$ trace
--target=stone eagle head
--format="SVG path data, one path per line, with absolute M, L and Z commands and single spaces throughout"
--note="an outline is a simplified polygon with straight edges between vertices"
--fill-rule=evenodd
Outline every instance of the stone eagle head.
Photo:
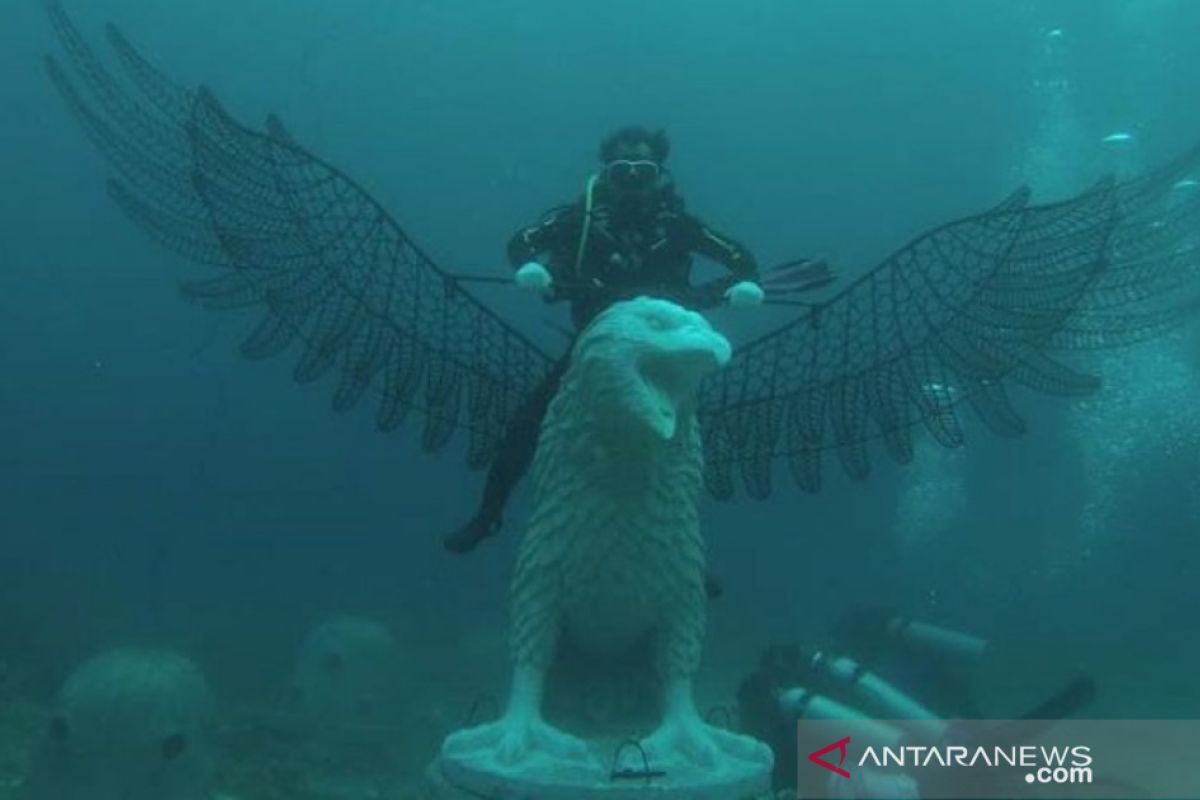
M 691 413 L 700 381 L 709 373 L 725 365 L 731 357 L 731 344 L 700 315 L 673 302 L 644 296 L 616 303 L 597 316 L 578 337 L 564 385 L 606 430 L 616 427 L 623 433 L 649 435 L 663 441 L 675 437 L 681 418 Z

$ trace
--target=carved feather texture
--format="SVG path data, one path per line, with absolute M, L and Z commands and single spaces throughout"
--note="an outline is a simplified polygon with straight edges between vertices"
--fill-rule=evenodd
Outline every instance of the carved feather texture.
M 519 552 L 512 593 L 512 648 L 517 664 L 546 668 L 552 659 L 561 634 L 583 649 L 613 653 L 654 632 L 657 649 L 655 662 L 661 678 L 691 676 L 699 663 L 705 623 L 704 567 L 705 553 L 696 503 L 702 489 L 703 459 L 697 419 L 690 403 L 681 407 L 673 437 L 663 440 L 629 419 L 627 394 L 635 389 L 620 379 L 636 380 L 634 371 L 613 370 L 609 363 L 579 355 L 592 344 L 590 328 L 578 342 L 574 358 L 544 423 L 533 468 L 534 510 Z

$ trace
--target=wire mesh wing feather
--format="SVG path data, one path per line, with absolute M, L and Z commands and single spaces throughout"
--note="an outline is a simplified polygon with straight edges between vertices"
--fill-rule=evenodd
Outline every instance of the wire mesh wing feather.
M 829 301 L 813 306 L 794 321 L 740 348 L 728 368 L 712 376 L 702 388 L 701 403 L 709 490 L 720 499 L 733 495 L 738 478 L 752 497 L 770 495 L 773 460 L 785 459 L 796 482 L 808 492 L 820 488 L 824 455 L 832 449 L 848 475 L 859 480 L 869 472 L 868 443 L 878 439 L 893 458 L 904 463 L 912 457 L 914 432 L 923 426 L 943 446 L 961 445 L 960 411 L 967 406 L 997 434 L 1018 435 L 1025 427 L 1008 398 L 1007 386 L 1018 384 L 1049 394 L 1073 395 L 1091 392 L 1099 383 L 1056 360 L 1058 352 L 1125 345 L 1154 336 L 1180 323 L 1196 310 L 1200 259 L 1200 192 L 1189 176 L 1200 168 L 1200 147 L 1142 179 L 1122 184 L 1106 181 L 1067 202 L 1034 206 L 1023 189 L 990 211 L 944 225 L 915 239 Z
M 868 443 L 878 439 L 898 461 L 912 458 L 914 431 L 921 425 L 945 446 L 961 444 L 960 410 L 965 404 L 1001 435 L 1018 435 L 1025 427 L 1006 396 L 1009 384 L 1067 396 L 1092 391 L 1098 383 L 1054 359 L 1057 351 L 1121 346 L 1160 334 L 1191 314 L 1200 263 L 1200 192 L 1190 178 L 1200 163 L 1200 147 L 1155 173 L 1121 185 L 1108 181 L 1067 202 L 1033 207 L 1024 189 L 988 212 L 944 225 L 916 239 L 830 300 L 812 307 L 793 322 L 739 349 L 732 364 L 705 383 L 701 399 L 709 489 L 720 498 L 732 495 L 737 474 L 753 497 L 770 495 L 772 461 L 784 457 L 802 488 L 819 489 L 824 453 L 834 449 L 848 474 L 859 479 L 869 472 Z M 107 33 L 126 80 L 110 76 L 54 0 L 48 0 L 50 15 L 82 93 L 60 64 L 48 58 L 49 73 L 80 123 L 121 175 L 108 186 L 120 206 L 155 239 L 188 258 L 220 267 L 219 275 L 184 286 L 186 295 L 211 309 L 262 307 L 263 320 L 242 346 L 248 357 L 268 357 L 299 341 L 303 349 L 294 376 L 302 382 L 336 371 L 335 409 L 348 410 L 370 390 L 379 395 L 378 425 L 390 430 L 413 408 L 425 413 L 424 446 L 437 450 L 461 427 L 469 431 L 471 465 L 488 464 L 511 415 L 551 368 L 549 357 L 467 293 L 423 254 L 382 208 L 346 176 L 300 147 L 273 116 L 261 133 L 230 119 L 209 91 L 180 88 L 157 71 L 110 25 Z
M 112 25 L 106 31 L 123 73 L 121 81 L 108 71 L 55 1 L 46 3 L 70 71 L 48 57 L 47 70 L 69 107 L 120 176 L 108 188 L 122 209 L 154 239 L 187 258 L 220 268 L 215 276 L 183 285 L 184 295 L 212 309 L 260 308 L 263 318 L 241 347 L 247 357 L 265 359 L 298 342 L 302 351 L 293 376 L 302 383 L 335 373 L 334 408 L 353 408 L 369 390 L 378 395 L 377 425 L 385 431 L 397 427 L 414 408 L 424 414 L 423 446 L 430 451 L 444 446 L 457 428 L 468 431 L 470 464 L 477 468 L 490 462 L 509 418 L 550 369 L 551 361 L 542 351 L 460 287 L 414 244 L 382 207 L 348 177 L 298 145 L 273 116 L 262 133 L 246 128 L 230 117 L 206 88 L 193 91 L 174 85 L 140 55 Z

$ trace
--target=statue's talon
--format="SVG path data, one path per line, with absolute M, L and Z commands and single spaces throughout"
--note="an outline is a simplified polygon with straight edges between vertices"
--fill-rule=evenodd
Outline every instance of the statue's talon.
M 710 767 L 716 765 L 720 752 L 712 728 L 698 719 L 675 722 L 666 722 L 654 733 L 641 743 L 652 766 L 662 766 L 682 762 L 699 766 Z
M 503 721 L 497 721 L 462 730 L 457 731 L 448 736 L 443 745 L 443 753 L 447 755 L 455 755 L 469 753 L 492 748 L 498 746 L 503 736 Z
M 493 751 L 498 762 L 509 765 L 519 764 L 534 753 L 541 753 L 556 760 L 569 761 L 591 761 L 591 756 L 586 744 L 583 740 L 559 730 L 541 720 L 507 717 L 501 720 L 451 734 L 443 744 L 443 755 L 450 757 L 464 757 L 484 751 Z
M 711 728 L 712 734 L 720 750 L 734 758 L 743 761 L 758 763 L 773 764 L 774 756 L 769 746 L 758 740 L 751 737 L 720 728 Z
M 680 762 L 701 767 L 713 767 L 723 759 L 733 759 L 770 765 L 773 761 L 773 756 L 768 746 L 751 738 L 711 726 L 697 718 L 666 723 L 641 743 L 651 764 L 666 767 L 671 764 Z
M 532 748 L 546 752 L 562 760 L 586 760 L 591 758 L 590 752 L 584 740 L 560 730 L 540 720 L 531 726 L 528 734 Z

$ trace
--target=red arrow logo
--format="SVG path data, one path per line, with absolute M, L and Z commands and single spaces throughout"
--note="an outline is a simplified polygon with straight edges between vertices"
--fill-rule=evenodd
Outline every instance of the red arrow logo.
M 840 766 L 847 758 L 847 747 L 850 741 L 850 736 L 828 745 L 810 754 L 808 760 L 845 778 L 850 778 L 850 772 Z M 821 757 L 835 750 L 840 751 L 840 756 L 837 766 L 827 761 Z

